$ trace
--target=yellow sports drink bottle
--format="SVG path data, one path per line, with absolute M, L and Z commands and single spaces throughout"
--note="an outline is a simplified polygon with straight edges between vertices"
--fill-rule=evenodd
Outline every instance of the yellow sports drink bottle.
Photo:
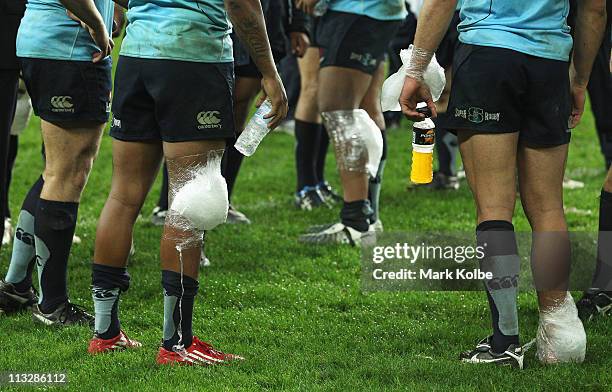
M 431 111 L 423 104 L 419 104 L 417 111 L 426 115 L 427 119 L 413 124 L 413 140 L 412 165 L 410 178 L 413 183 L 418 184 L 427 184 L 432 182 L 433 178 L 433 153 L 435 141 L 435 125 L 431 119 Z

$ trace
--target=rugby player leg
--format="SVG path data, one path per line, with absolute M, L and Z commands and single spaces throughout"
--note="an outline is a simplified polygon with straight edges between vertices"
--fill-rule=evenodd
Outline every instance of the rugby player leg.
M 314 207 L 323 205 L 327 202 L 334 203 L 333 198 L 327 198 L 321 191 L 320 187 L 325 187 L 325 178 L 321 175 L 323 167 L 318 167 L 321 162 L 319 154 L 323 155 L 323 166 L 329 140 L 322 126 L 318 107 L 317 96 L 319 86 L 318 82 L 319 64 L 319 47 L 309 47 L 303 57 L 297 59 L 300 72 L 300 93 L 295 112 L 295 131 L 296 145 L 295 154 L 297 181 L 295 200 L 296 207 L 303 210 L 310 210 Z
M 484 281 L 491 312 L 493 333 L 486 341 L 492 352 L 498 354 L 504 353 L 508 350 L 512 351 L 511 346 L 519 344 L 517 306 L 516 302 L 518 277 L 520 260 L 518 254 L 512 219 L 516 200 L 516 155 L 519 133 L 480 134 L 468 131 L 458 132 L 460 150 L 466 173 L 467 180 L 476 204 L 477 226 L 476 230 L 478 246 L 485 248 L 485 256 L 481 261 L 480 267 L 484 272 L 491 273 L 492 278 Z M 476 350 L 462 354 L 462 360 L 470 362 L 486 362 L 491 360 L 490 355 L 480 354 Z
M 321 112 L 326 112 L 342 110 L 351 110 L 358 109 L 369 88 L 373 78 L 372 76 L 359 70 L 335 66 L 329 66 L 321 69 L 319 73 L 319 85 L 326 87 L 319 89 L 318 96 L 319 108 Z M 368 196 L 368 176 L 366 172 L 352 171 L 341 169 L 340 174 L 343 190 L 343 198 L 345 203 L 366 200 Z
M 110 192 L 98 221 L 92 270 L 92 294 L 94 299 L 95 313 L 94 337 L 89 342 L 88 353 L 95 354 L 122 349 L 141 347 L 140 343 L 131 339 L 122 331 L 118 311 L 118 306 L 121 294 L 128 290 L 130 283 L 130 276 L 127 271 L 127 266 L 132 242 L 134 225 L 147 195 L 154 181 L 162 159 L 162 149 L 159 141 L 145 142 L 132 142 L 113 139 L 113 171 Z
M 67 265 L 76 224 L 80 199 L 98 150 L 101 136 L 105 123 L 90 121 L 52 123 L 42 119 L 41 124 L 46 160 L 43 175 L 44 181 L 36 210 L 34 223 L 36 254 L 41 294 L 38 305 L 34 307 L 33 316 L 35 320 L 48 325 L 60 323 L 65 325 L 74 323 L 89 324 L 94 318 L 68 302 L 67 277 Z M 60 313 L 69 315 L 63 317 Z
M 373 211 L 371 218 L 371 223 L 375 225 L 376 230 L 382 231 L 382 224 L 379 213 L 379 201 L 387 155 L 386 125 L 380 102 L 381 102 L 381 94 L 382 88 L 385 78 L 385 65 L 382 61 L 374 73 L 370 86 L 360 105 L 374 121 L 381 132 L 383 139 L 383 150 L 380 162 L 376 176 L 369 178 L 368 193 L 368 199 Z
M 171 353 L 176 351 L 178 346 L 187 348 L 195 341 L 192 330 L 193 306 L 198 289 L 198 281 L 202 241 L 201 234 L 174 224 L 171 219 L 167 217 L 161 241 L 160 251 L 163 287 L 165 291 L 164 300 L 165 318 L 164 329 L 163 353 Z M 187 173 L 190 167 L 197 167 L 207 164 L 210 152 L 224 150 L 226 143 L 224 139 L 169 143 L 165 141 L 163 145 L 165 159 L 168 163 L 168 167 L 170 190 L 184 182 L 183 174 Z M 180 313 L 180 319 L 176 320 L 175 315 Z M 177 313 L 176 308 L 180 307 L 181 311 Z
M 522 145 L 519 148 L 518 162 L 521 199 L 522 205 L 534 233 L 532 247 L 532 267 L 538 291 L 539 304 L 541 309 L 547 309 L 559 304 L 565 299 L 568 283 L 570 263 L 570 246 L 567 225 L 563 208 L 563 191 L 562 184 L 568 149 L 568 143 L 557 147 L 541 148 L 532 148 Z
M 569 236 L 563 208 L 563 177 L 567 159 L 568 143 L 554 147 L 532 148 L 521 145 L 519 149 L 519 178 L 522 204 L 532 228 L 531 266 L 537 293 L 540 312 L 538 331 L 536 337 L 538 359 L 545 364 L 564 362 L 582 362 L 586 348 L 587 338 L 574 301 L 568 292 L 571 263 L 571 252 Z

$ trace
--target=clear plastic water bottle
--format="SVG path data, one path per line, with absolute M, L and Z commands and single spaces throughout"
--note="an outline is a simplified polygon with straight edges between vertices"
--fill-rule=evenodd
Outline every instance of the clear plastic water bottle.
M 265 100 L 251 118 L 244 130 L 240 135 L 235 144 L 235 148 L 241 153 L 246 156 L 250 156 L 254 154 L 258 146 L 262 140 L 270 131 L 268 124 L 271 119 L 264 119 L 264 116 L 270 112 L 272 108 L 270 101 Z

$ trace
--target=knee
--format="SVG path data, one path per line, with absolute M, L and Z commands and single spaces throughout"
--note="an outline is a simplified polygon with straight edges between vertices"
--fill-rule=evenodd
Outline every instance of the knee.
M 555 203 L 543 197 L 534 200 L 522 200 L 523 209 L 528 220 L 533 230 L 544 231 L 549 230 L 553 231 L 565 229 L 565 216 L 562 203 Z
M 68 172 L 70 176 L 70 182 L 75 190 L 82 191 L 87 183 L 88 177 L 92 169 L 93 163 L 97 154 L 97 148 L 94 146 L 89 146 L 82 149 L 71 164 L 71 170 Z
M 72 157 L 67 157 L 58 162 L 47 162 L 45 170 L 45 182 L 53 186 L 53 184 L 57 185 L 64 189 L 68 188 L 71 193 L 80 194 L 85 186 L 95 158 L 96 151 L 88 148 L 81 151 Z
M 300 92 L 300 99 L 308 102 L 316 104 L 317 102 L 318 87 L 318 83 L 315 79 L 306 83 L 302 84 Z
M 144 202 L 146 195 L 148 192 L 148 188 L 139 182 L 135 181 L 127 184 L 120 184 L 114 183 L 109 196 L 109 201 L 115 203 L 127 214 L 137 216 Z

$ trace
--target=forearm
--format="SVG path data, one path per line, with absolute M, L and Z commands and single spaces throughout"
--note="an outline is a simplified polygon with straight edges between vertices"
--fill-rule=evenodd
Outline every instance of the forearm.
M 431 52 L 432 53 L 436 51 L 449 26 L 457 5 L 457 0 L 430 0 L 425 2 L 419 14 L 416 33 L 414 41 L 414 46 Z
M 578 4 L 574 42 L 573 61 L 573 81 L 577 86 L 586 87 L 588 83 L 594 60 L 600 47 L 606 26 L 606 0 L 580 0 Z
M 225 0 L 226 8 L 230 19 L 238 36 L 249 52 L 258 69 L 264 77 L 268 77 L 277 75 L 277 71 L 274 62 L 273 57 L 267 35 L 264 17 L 259 0 Z
M 430 0 L 425 2 L 419 14 L 413 50 L 409 66 L 406 71 L 407 76 L 417 80 L 421 80 L 424 73 L 440 43 L 448 29 L 451 20 L 456 8 L 457 0 Z
M 89 27 L 97 30 L 104 27 L 104 22 L 102 17 L 97 9 L 93 0 L 60 0 L 60 1 L 64 7 L 78 18 Z

